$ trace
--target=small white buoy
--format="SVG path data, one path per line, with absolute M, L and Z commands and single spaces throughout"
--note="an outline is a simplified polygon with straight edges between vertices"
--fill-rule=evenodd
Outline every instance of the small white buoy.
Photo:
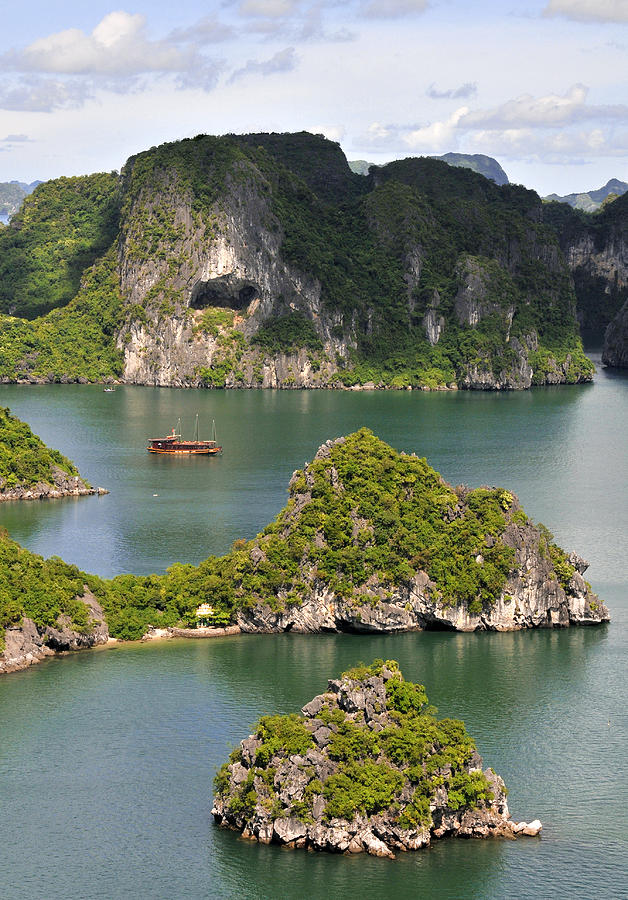
M 156 497 L 160 496 L 156 493 L 152 495 L 154 496 L 152 497 Z

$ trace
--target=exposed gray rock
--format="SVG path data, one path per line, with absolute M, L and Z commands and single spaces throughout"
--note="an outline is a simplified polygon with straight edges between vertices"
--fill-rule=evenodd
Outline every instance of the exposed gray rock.
M 28 667 L 57 652 L 90 648 L 108 641 L 109 633 L 101 605 L 85 585 L 85 592 L 80 598 L 88 608 L 89 618 L 89 628 L 84 632 L 78 632 L 71 627 L 71 623 L 67 617 L 60 617 L 56 627 L 47 626 L 43 628 L 37 627 L 31 619 L 24 618 L 19 626 L 7 628 L 5 634 L 5 650 L 0 655 L 0 674 L 17 671 Z
M 628 368 L 628 300 L 608 326 L 605 335 L 603 354 L 602 361 L 606 366 L 618 368 Z
M 442 602 L 439 589 L 420 568 L 410 580 L 400 586 L 373 583 L 368 587 L 367 602 L 359 602 L 336 595 L 325 583 L 304 570 L 302 579 L 309 585 L 299 604 L 290 604 L 281 609 L 261 604 L 239 611 L 237 621 L 243 632 L 270 632 L 293 631 L 303 633 L 328 632 L 384 633 L 439 628 L 461 631 L 509 631 L 541 627 L 564 627 L 577 624 L 597 624 L 610 621 L 609 611 L 582 577 L 588 566 L 586 561 L 576 554 L 566 557 L 575 572 L 564 586 L 557 576 L 549 554 L 544 550 L 541 532 L 529 519 L 523 525 L 512 518 L 501 537 L 504 544 L 514 550 L 514 562 L 500 596 L 493 605 L 484 605 L 480 611 L 471 612 L 466 604 L 449 605 Z M 329 441 L 319 448 L 314 460 L 327 460 L 335 443 Z M 350 699 L 357 709 L 366 710 L 364 697 L 357 695 Z M 520 510 L 518 499 L 512 493 L 512 514 Z M 305 506 L 296 494 L 294 507 L 300 510 Z M 474 560 L 477 565 L 484 564 L 481 554 Z M 330 690 L 341 689 L 332 680 Z M 450 509 L 449 517 L 462 514 Z M 372 717 L 376 711 L 370 708 L 367 713 Z M 336 490 L 341 487 L 336 478 Z
M 68 496 L 102 495 L 110 492 L 101 487 L 95 488 L 90 487 L 78 476 L 70 475 L 57 466 L 52 466 L 53 484 L 40 482 L 27 486 L 5 487 L 0 477 L 0 501 L 21 500 L 55 499 Z
M 119 283 L 128 308 L 138 310 L 137 316 L 126 321 L 117 338 L 117 347 L 124 355 L 123 381 L 132 383 L 196 387 L 204 385 L 232 388 L 343 388 L 337 377 L 359 345 L 362 334 L 374 334 L 378 317 L 373 305 L 346 314 L 327 302 L 319 279 L 287 260 L 281 250 L 286 235 L 273 207 L 273 186 L 251 160 L 235 161 L 212 208 L 199 214 L 197 198 L 174 167 L 153 172 L 150 182 L 134 178 L 135 157 L 124 168 L 124 185 L 130 192 L 123 213 L 118 260 Z M 484 248 L 497 258 L 472 257 L 465 252 L 452 262 L 453 272 L 462 282 L 454 303 L 458 321 L 474 327 L 494 312 L 504 323 L 504 350 L 515 350 L 516 361 L 500 368 L 498 358 L 460 374 L 460 379 L 438 389 L 508 390 L 529 388 L 532 382 L 526 342 L 510 343 L 510 331 L 515 310 L 507 291 L 490 290 L 486 261 L 508 281 L 520 266 L 522 254 L 529 255 L 530 265 L 541 264 L 553 276 L 565 276 L 566 265 L 553 241 L 542 240 L 531 231 L 525 236 L 509 236 L 500 248 Z M 295 312 L 305 317 L 322 343 L 314 358 L 306 348 L 288 352 L 264 351 L 249 342 L 263 324 Z M 408 323 L 414 323 L 427 249 L 410 236 L 403 251 L 403 278 L 406 284 Z M 437 344 L 451 319 L 435 289 L 422 316 L 422 326 L 431 345 Z M 206 327 L 202 319 L 205 307 L 221 307 L 234 313 L 232 326 Z M 160 232 L 166 219 L 170 224 L 169 238 L 158 248 L 139 250 L 152 226 Z M 375 214 L 367 220 L 382 245 L 392 250 L 390 227 Z M 348 386 L 350 390 L 375 389 L 386 385 L 373 382 Z M 550 373 L 555 382 L 567 380 L 562 367 L 558 366 Z M 384 174 L 379 169 L 375 181 Z

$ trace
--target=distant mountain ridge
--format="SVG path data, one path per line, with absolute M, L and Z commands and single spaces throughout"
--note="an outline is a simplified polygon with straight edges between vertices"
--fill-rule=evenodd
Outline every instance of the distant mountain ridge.
M 466 168 L 478 173 L 491 180 L 498 185 L 504 185 L 509 183 L 508 176 L 498 162 L 494 158 L 480 154 L 466 154 L 449 152 L 441 156 L 430 156 L 429 158 L 441 160 L 454 167 Z M 368 175 L 369 167 L 375 164 L 362 160 L 355 160 L 348 163 L 351 170 L 355 173 L 361 175 Z
M 628 191 L 628 183 L 612 177 L 602 188 L 588 192 L 574 193 L 562 196 L 553 193 L 543 198 L 545 201 L 549 201 L 565 203 L 576 209 L 586 212 L 594 212 L 600 209 L 606 199 L 612 195 L 621 196 Z

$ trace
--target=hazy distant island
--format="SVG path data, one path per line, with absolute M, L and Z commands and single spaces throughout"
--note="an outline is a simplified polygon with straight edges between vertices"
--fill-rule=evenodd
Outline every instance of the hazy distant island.
M 494 158 L 481 154 L 467 154 L 450 152 L 439 156 L 430 156 L 430 158 L 441 160 L 452 166 L 466 168 L 483 175 L 499 185 L 508 184 L 509 179 L 502 167 Z M 374 164 L 363 160 L 353 160 L 348 163 L 352 171 L 361 175 L 368 175 L 369 169 Z
M 624 284 L 617 247 L 606 242 L 602 219 L 593 226 L 565 204 L 544 204 L 535 192 L 510 184 L 497 184 L 479 173 L 432 158 L 411 158 L 372 168 L 366 178 L 352 172 L 340 147 L 318 134 L 206 135 L 156 147 L 129 158 L 122 171 L 49 181 L 36 188 L 0 234 L 0 323 L 4 338 L 0 379 L 23 381 L 118 379 L 128 383 L 205 387 L 504 389 L 590 381 L 594 368 L 583 352 L 579 332 L 580 305 L 572 267 L 586 267 L 598 293 L 608 282 L 612 304 Z M 579 218 L 572 220 L 554 214 L 553 206 Z
M 10 182 L 0 182 L 0 223 L 7 224 L 12 216 L 16 214 L 22 205 L 24 198 L 30 194 L 42 181 L 33 181 L 31 184 L 17 181 Z
M 608 202 L 620 197 L 628 191 L 628 183 L 612 177 L 602 188 L 579 193 L 573 193 L 561 196 L 554 193 L 546 196 L 543 200 L 565 203 L 574 208 L 589 213 L 595 212 Z
M 200 610 L 207 625 L 249 632 L 363 632 L 382 633 L 437 628 L 464 631 L 500 631 L 609 622 L 609 613 L 582 576 L 588 565 L 581 557 L 560 550 L 545 526 L 532 524 L 513 493 L 501 488 L 453 488 L 423 459 L 396 451 L 365 429 L 322 445 L 311 463 L 292 475 L 288 504 L 255 539 L 236 541 L 231 551 L 223 557 L 211 556 L 198 566 L 174 563 L 163 576 L 122 575 L 107 581 L 54 558 L 46 560 L 18 546 L 5 534 L 0 537 L 0 628 L 5 631 L 0 671 L 22 668 L 51 651 L 105 642 L 109 637 L 137 641 L 153 629 L 195 628 Z
M 404 681 L 397 662 L 377 660 L 369 666 L 360 665 L 329 681 L 327 691 L 303 706 L 301 714 L 263 716 L 249 737 L 242 741 L 216 775 L 213 815 L 220 825 L 240 831 L 244 837 L 265 843 L 276 842 L 288 847 L 393 857 L 395 851 L 417 850 L 444 836 L 481 837 L 536 835 L 541 831 L 541 822 L 515 823 L 510 819 L 504 782 L 490 767 L 482 772 L 482 760 L 462 721 L 437 718 L 422 685 Z
M 450 165 L 458 167 L 466 168 L 483 175 L 498 185 L 504 185 L 509 184 L 509 179 L 506 173 L 499 163 L 494 158 L 481 154 L 467 154 L 450 152 L 439 156 L 431 157 L 443 161 Z
M 58 451 L 47 447 L 41 439 L 31 431 L 30 427 L 12 414 L 8 408 L 0 407 L 0 501 L 41 499 L 107 493 L 103 488 L 94 488 L 82 478 L 73 463 Z

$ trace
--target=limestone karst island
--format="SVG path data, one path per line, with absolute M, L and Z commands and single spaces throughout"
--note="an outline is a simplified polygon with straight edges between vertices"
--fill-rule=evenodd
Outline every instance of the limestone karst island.
M 263 843 L 277 842 L 289 847 L 394 857 L 394 851 L 417 850 L 444 836 L 481 837 L 536 835 L 542 830 L 540 821 L 514 823 L 510 818 L 504 782 L 490 767 L 482 771 L 482 760 L 462 721 L 436 718 L 422 685 L 405 681 L 396 662 L 376 660 L 371 666 L 360 665 L 329 681 L 327 691 L 306 704 L 299 715 L 263 716 L 252 735 L 242 741 L 216 775 L 213 815 L 218 823 Z
M 625 331 L 618 313 L 626 298 L 625 241 L 627 193 L 593 215 L 560 203 L 544 203 L 535 192 L 436 159 L 412 158 L 372 167 L 365 176 L 353 172 L 338 144 L 304 132 L 296 134 L 205 135 L 156 147 L 131 157 L 119 173 L 56 179 L 39 185 L 0 233 L 0 378 L 5 381 L 33 382 L 117 380 L 137 384 L 205 387 L 502 389 L 591 381 L 593 365 L 583 352 L 579 326 L 609 331 L 605 362 L 624 366 Z
M 245 632 L 361 632 L 380 633 L 439 628 L 472 632 L 607 623 L 610 613 L 582 576 L 588 564 L 575 553 L 566 554 L 543 525 L 535 525 L 521 508 L 516 496 L 507 489 L 452 487 L 423 459 L 395 450 L 365 429 L 321 445 L 313 461 L 292 475 L 288 504 L 254 540 L 237 540 L 231 552 L 221 557 L 211 556 L 198 566 L 174 562 L 165 575 L 124 575 L 108 580 L 82 572 L 56 558 L 45 560 L 12 542 L 6 533 L 0 538 L 0 560 L 4 589 L 0 596 L 0 625 L 4 630 L 0 672 L 20 669 L 56 650 L 76 649 L 116 639 L 138 640 L 155 629 L 195 629 L 201 609 L 203 623 Z

